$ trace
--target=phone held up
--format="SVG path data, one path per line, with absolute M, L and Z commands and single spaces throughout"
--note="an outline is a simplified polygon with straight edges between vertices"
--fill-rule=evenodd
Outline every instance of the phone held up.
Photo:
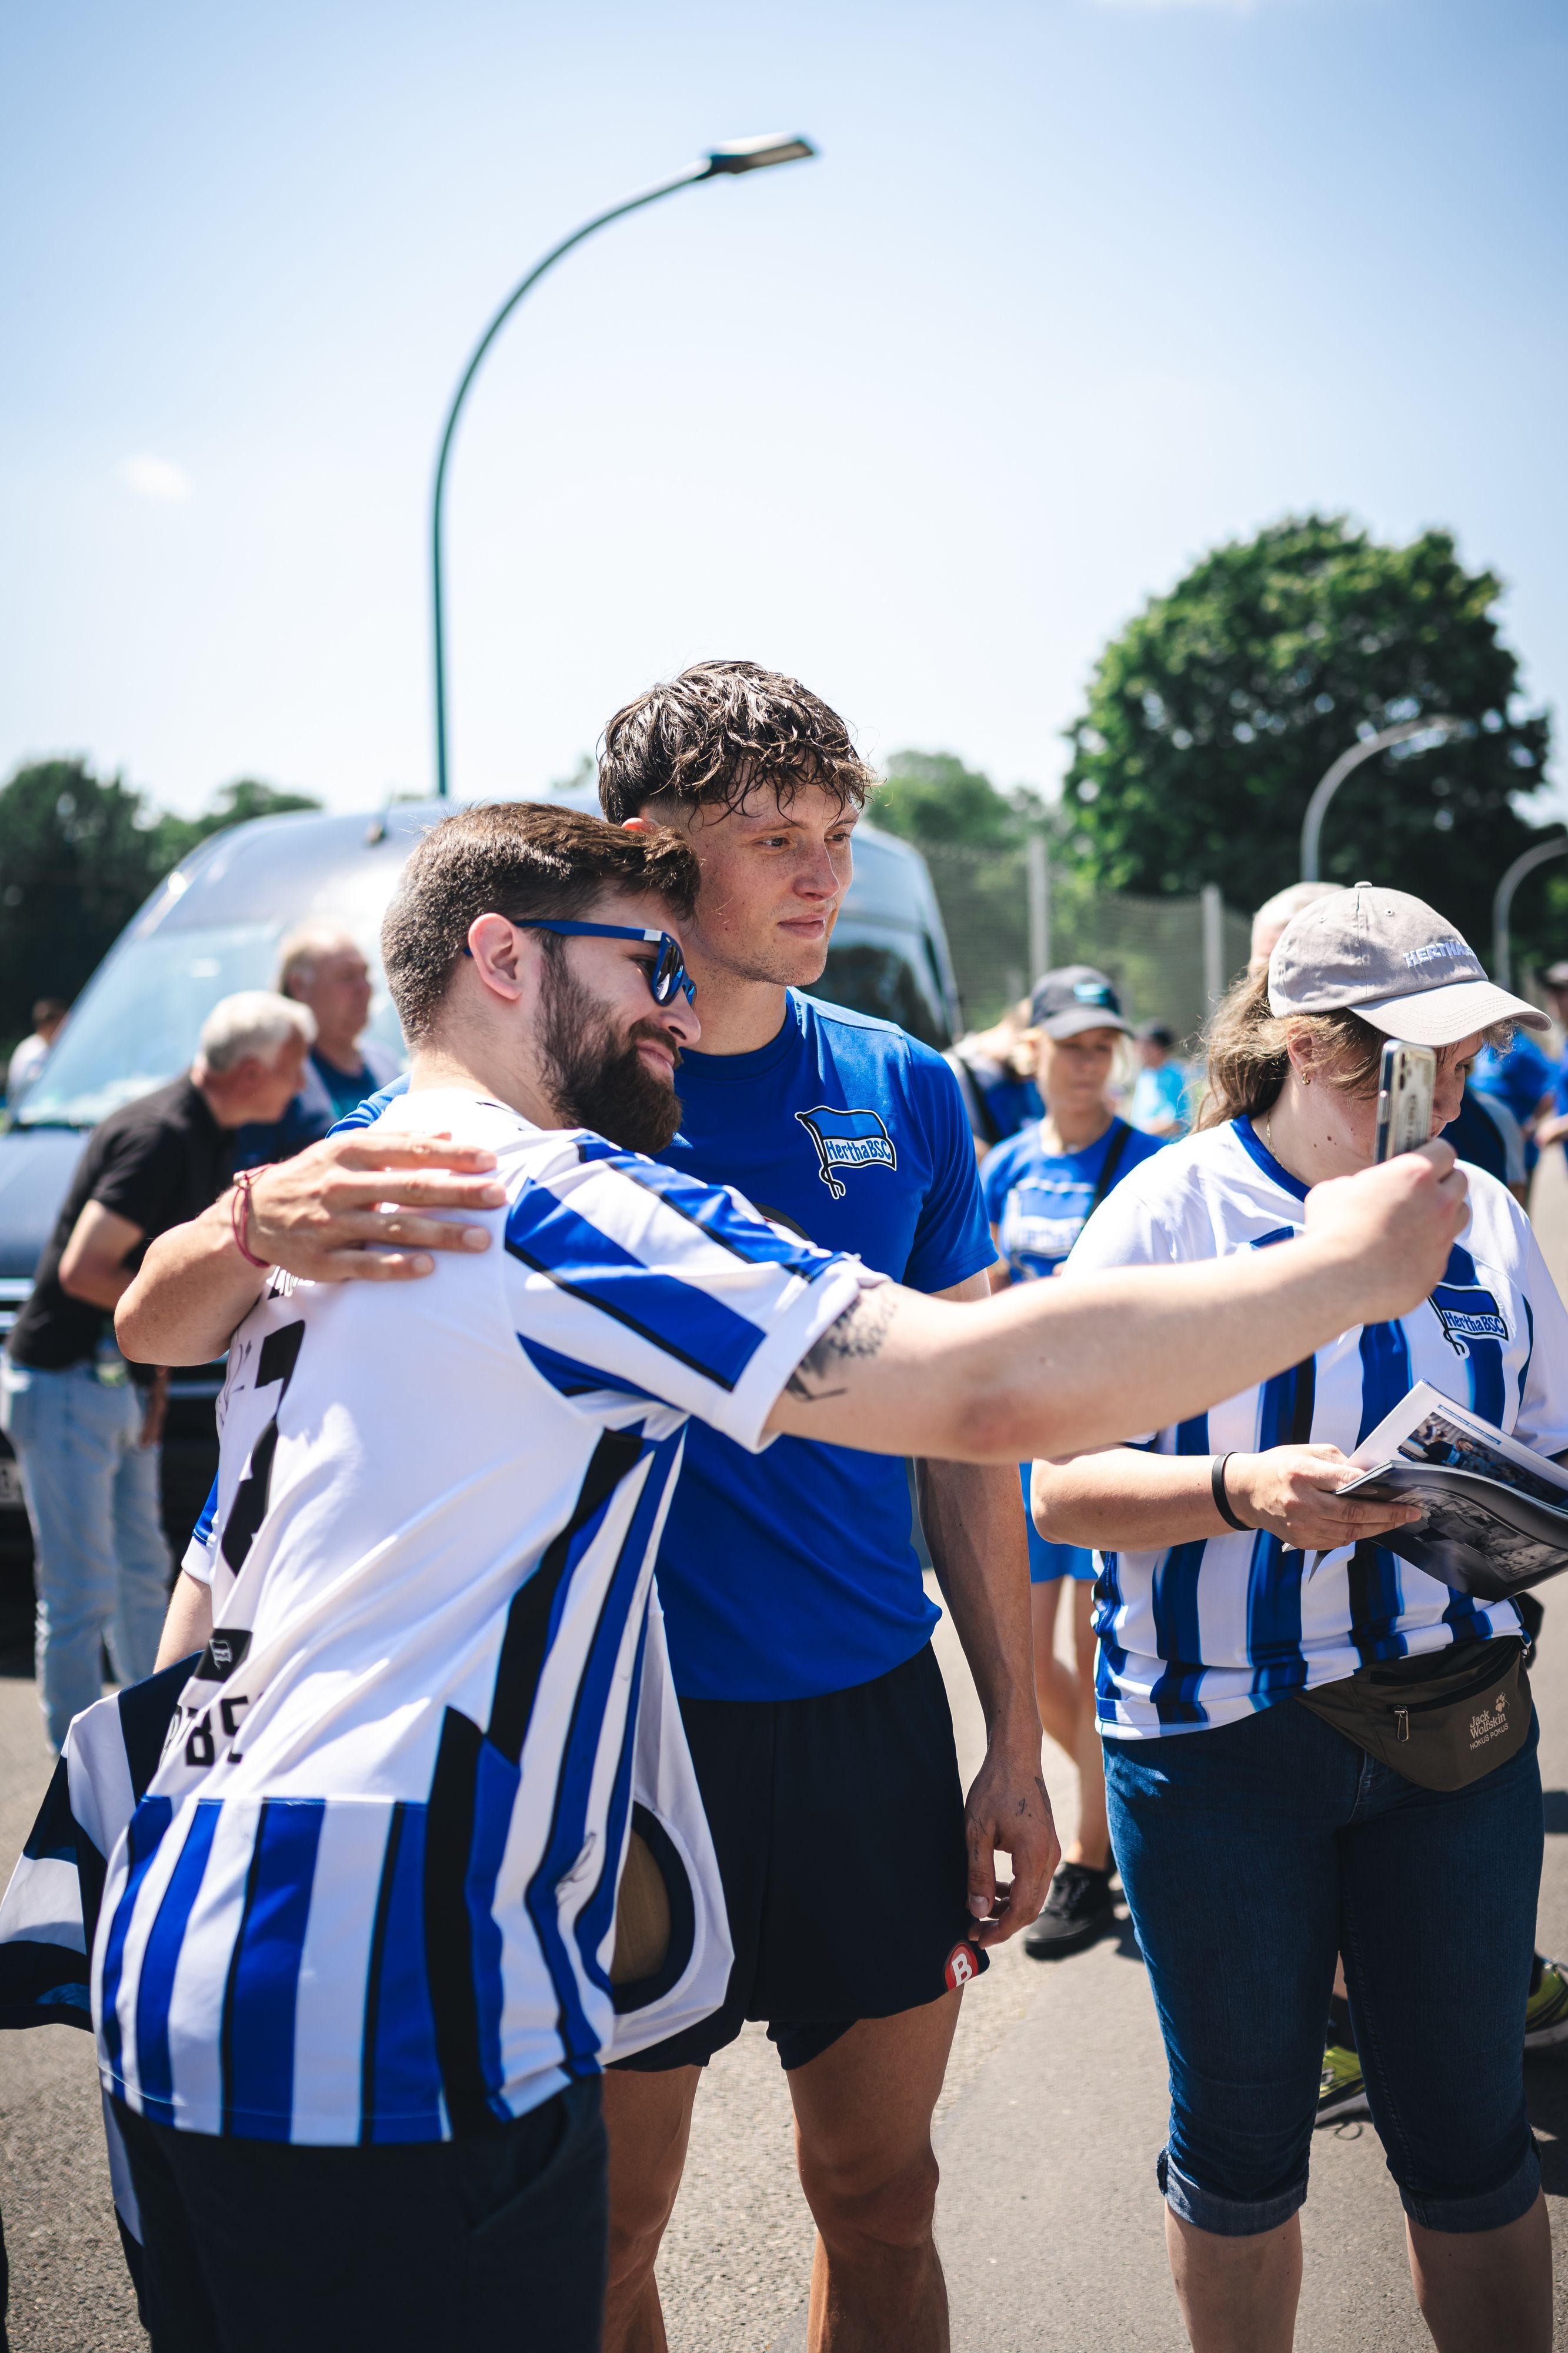
M 1382 1050 L 1375 1138 L 1374 1159 L 1378 1164 L 1419 1147 L 1430 1140 L 1437 1055 L 1430 1049 L 1391 1039 Z

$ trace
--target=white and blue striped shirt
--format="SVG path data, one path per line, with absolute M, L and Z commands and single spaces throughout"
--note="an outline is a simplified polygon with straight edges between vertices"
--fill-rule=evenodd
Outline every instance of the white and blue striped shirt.
M 104 2087 L 155 2120 L 200 2132 L 301 2143 L 389 2143 L 445 2138 L 520 2115 L 599 2064 L 618 2001 L 607 1978 L 616 1888 L 627 1835 L 642 1681 L 664 1658 L 649 1609 L 651 1564 L 691 1413 L 752 1451 L 788 1375 L 865 1279 L 861 1269 L 761 1221 L 736 1198 L 580 1133 L 542 1132 L 501 1106 L 455 1090 L 410 1093 L 384 1120 L 494 1148 L 507 1194 L 488 1253 L 439 1258 L 435 1274 L 413 1286 L 276 1282 L 231 1345 L 216 1496 L 185 1565 L 212 1582 L 216 1633 L 178 1710 L 161 1764 L 111 1857 L 93 1957 L 94 2013 Z
M 1300 1691 L 1347 1677 L 1363 1664 L 1433 1651 L 1459 1639 L 1518 1631 L 1512 1603 L 1484 1604 L 1457 1593 L 1381 1546 L 1366 1542 L 1328 1554 L 1309 1580 L 1307 1557 L 1263 1529 L 1185 1542 L 1160 1551 L 1102 1554 L 1097 1599 L 1099 1722 L 1103 1735 L 1143 1738 L 1226 1724 Z M 1522 1210 L 1497 1180 L 1469 1166 L 1470 1220 L 1432 1298 L 1398 1321 L 1352 1328 L 1311 1359 L 1177 1426 L 1135 1440 L 1163 1452 L 1201 1456 L 1310 1442 L 1336 1444 L 1348 1455 L 1421 1379 L 1546 1455 L 1568 1449 L 1568 1316 Z M 1186 1262 L 1289 1242 L 1302 1228 L 1307 1188 L 1276 1161 L 1246 1119 L 1173 1143 L 1133 1171 L 1089 1220 L 1065 1271 L 1067 1279 L 1116 1266 Z

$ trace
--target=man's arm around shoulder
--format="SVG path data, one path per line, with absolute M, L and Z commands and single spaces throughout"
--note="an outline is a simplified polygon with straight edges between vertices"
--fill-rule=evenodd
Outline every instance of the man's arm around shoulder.
M 494 1153 L 443 1138 L 369 1129 L 326 1139 L 285 1163 L 257 1172 L 243 1200 L 231 1189 L 200 1217 L 157 1238 L 118 1307 L 115 1325 L 121 1350 L 132 1360 L 165 1365 L 204 1364 L 224 1352 L 236 1327 L 259 1298 L 272 1267 L 313 1282 L 411 1281 L 434 1271 L 434 1251 L 488 1248 L 488 1229 L 460 1222 L 460 1215 L 499 1206 L 506 1193 L 493 1176 Z

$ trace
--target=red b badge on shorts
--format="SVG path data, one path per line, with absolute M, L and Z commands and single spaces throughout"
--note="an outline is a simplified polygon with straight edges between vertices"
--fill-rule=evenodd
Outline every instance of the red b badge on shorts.
M 945 1981 L 949 1989 L 957 1989 L 980 1974 L 982 1957 L 967 1940 L 960 1940 L 950 1952 L 945 1967 Z

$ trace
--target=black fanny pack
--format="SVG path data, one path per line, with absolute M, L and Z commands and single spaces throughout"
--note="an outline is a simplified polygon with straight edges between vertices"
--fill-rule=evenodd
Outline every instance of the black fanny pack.
M 1512 1758 L 1526 1745 L 1532 1712 L 1523 1642 L 1515 1637 L 1462 1641 L 1434 1653 L 1363 1667 L 1351 1676 L 1296 1695 L 1298 1701 L 1349 1740 L 1420 1787 L 1447 1791 L 1462 1788 Z

